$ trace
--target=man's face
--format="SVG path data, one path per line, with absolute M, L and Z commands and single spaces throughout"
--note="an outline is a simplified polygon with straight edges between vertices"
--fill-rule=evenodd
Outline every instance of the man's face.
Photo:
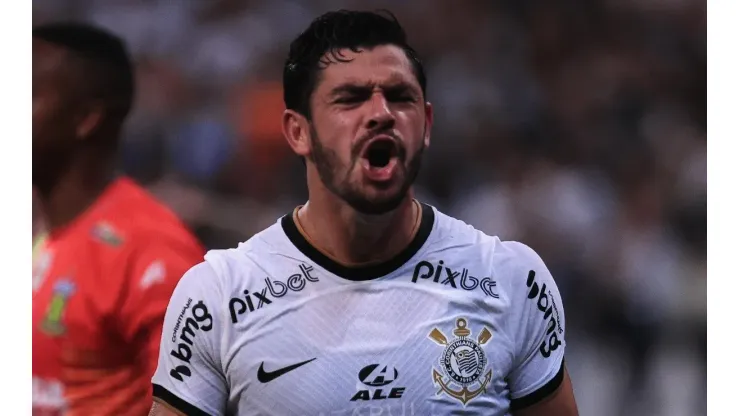
M 426 103 L 410 62 L 401 48 L 387 45 L 353 52 L 347 49 L 341 51 L 343 58 L 349 62 L 333 62 L 321 71 L 311 102 L 312 118 L 310 136 L 311 148 L 308 157 L 315 165 L 324 186 L 360 212 L 367 214 L 383 214 L 396 208 L 406 196 L 419 171 L 424 150 L 428 147 L 432 116 L 431 104 Z
M 52 44 L 34 38 L 33 42 L 32 83 L 32 96 L 33 100 L 32 115 L 33 128 L 32 135 L 32 177 L 34 185 L 39 185 L 41 181 L 46 182 L 55 174 L 74 142 L 75 128 L 74 110 L 78 104 L 72 99 L 74 95 L 69 92 L 74 88 L 69 59 L 64 50 Z

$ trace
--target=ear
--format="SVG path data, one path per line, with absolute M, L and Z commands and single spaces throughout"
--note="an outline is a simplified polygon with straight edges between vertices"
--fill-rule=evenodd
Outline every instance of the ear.
M 91 106 L 85 114 L 81 116 L 76 127 L 76 137 L 80 140 L 85 140 L 95 133 L 101 126 L 105 115 L 105 108 L 101 105 L 97 104 Z
M 430 144 L 430 140 L 431 132 L 433 121 L 433 108 L 431 102 L 425 102 L 425 123 L 424 144 L 424 148 L 428 148 Z
M 283 114 L 282 123 L 283 133 L 289 145 L 298 156 L 306 157 L 310 154 L 309 123 L 306 117 L 295 111 L 291 110 L 285 110 Z

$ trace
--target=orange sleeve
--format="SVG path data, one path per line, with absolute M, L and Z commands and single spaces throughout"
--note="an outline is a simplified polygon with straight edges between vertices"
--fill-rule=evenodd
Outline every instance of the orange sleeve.
M 203 253 L 199 248 L 187 249 L 172 247 L 165 244 L 151 245 L 135 254 L 130 261 L 124 286 L 123 297 L 117 318 L 120 335 L 125 343 L 138 349 L 141 355 L 139 361 L 150 378 L 156 368 L 163 321 L 170 297 L 183 274 L 193 266 L 203 261 Z

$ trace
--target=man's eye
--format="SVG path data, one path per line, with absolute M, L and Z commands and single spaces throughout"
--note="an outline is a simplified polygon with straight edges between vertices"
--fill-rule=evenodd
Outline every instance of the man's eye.
M 388 101 L 395 102 L 411 102 L 415 101 L 415 97 L 411 94 L 403 93 L 399 93 L 395 94 L 390 94 L 386 97 Z
M 335 100 L 335 102 L 341 104 L 345 104 L 358 103 L 362 101 L 362 97 L 358 96 L 344 96 L 346 97 L 341 97 Z

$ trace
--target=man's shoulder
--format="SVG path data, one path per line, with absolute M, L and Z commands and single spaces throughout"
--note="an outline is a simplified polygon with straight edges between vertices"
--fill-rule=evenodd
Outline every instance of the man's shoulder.
M 200 257 L 204 250 L 192 231 L 170 208 L 132 180 L 120 178 L 112 187 L 108 194 L 101 198 L 99 205 L 86 222 L 86 227 L 79 228 L 76 236 L 80 240 L 85 240 L 105 253 L 115 254 L 136 251 L 142 246 L 151 247 L 152 245 L 169 246 L 179 251 L 194 252 Z
M 176 221 L 155 223 L 151 221 L 136 223 L 136 216 L 107 216 L 91 223 L 80 236 L 80 240 L 85 242 L 85 251 L 87 255 L 98 259 L 94 264 L 110 277 L 112 270 L 124 279 L 129 275 L 127 271 L 138 272 L 134 269 L 120 268 L 121 264 L 135 265 L 139 262 L 166 263 L 168 268 L 180 275 L 190 266 L 202 261 L 205 249 L 196 236 L 182 224 Z
M 447 264 L 454 264 L 461 268 L 469 264 L 474 265 L 485 273 L 506 286 L 520 282 L 525 283 L 529 270 L 542 268 L 543 264 L 538 254 L 527 244 L 517 241 L 501 240 L 498 236 L 486 234 L 473 226 L 461 220 L 436 211 L 436 222 L 433 237 L 424 253 L 433 253 Z
M 199 244 L 190 228 L 171 208 L 160 201 L 143 189 L 139 189 L 139 192 L 131 197 L 131 202 L 135 205 L 124 211 L 110 211 L 110 217 L 119 218 L 119 226 L 123 228 L 135 238 L 139 240 L 148 241 L 153 238 L 160 239 L 170 238 L 186 242 L 191 245 Z
M 433 207 L 435 215 L 435 222 L 430 241 L 429 248 L 433 250 L 468 250 L 475 248 L 482 250 L 489 250 L 494 248 L 500 241 L 498 237 L 489 235 L 481 231 L 470 224 L 464 221 L 446 214 Z
M 538 257 L 536 252 L 523 242 L 508 240 L 501 240 L 497 235 L 490 235 L 478 229 L 474 226 L 464 221 L 443 213 L 435 208 L 435 214 L 436 222 L 432 242 L 442 247 L 446 246 L 451 249 L 475 247 L 494 255 L 496 261 L 522 261 L 526 262 Z
M 304 260 L 300 252 L 290 243 L 278 222 L 257 233 L 247 240 L 232 248 L 209 250 L 205 256 L 205 262 L 210 266 L 221 281 L 228 285 L 242 286 L 247 281 L 255 279 L 264 279 L 263 275 L 267 275 L 278 272 L 292 263 L 300 263 Z

